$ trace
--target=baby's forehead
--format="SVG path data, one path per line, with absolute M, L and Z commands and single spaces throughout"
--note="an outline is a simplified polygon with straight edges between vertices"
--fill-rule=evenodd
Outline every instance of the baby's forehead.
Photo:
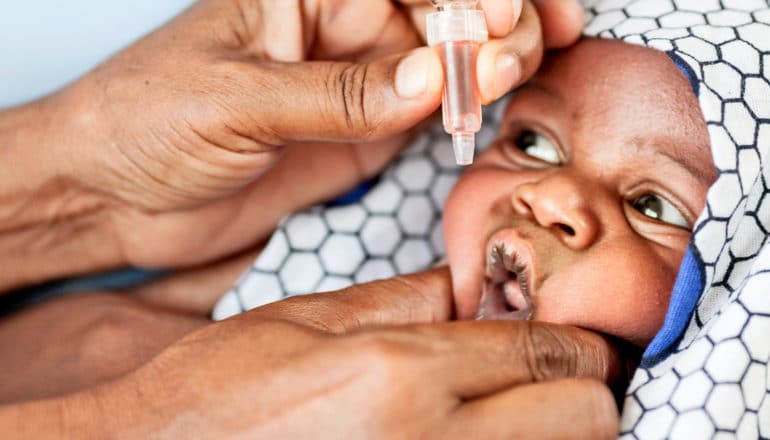
M 694 98 L 694 93 L 689 81 L 669 56 L 656 50 L 612 40 L 585 38 L 569 49 L 552 53 L 535 76 L 532 82 L 543 86 L 573 100 L 585 100 L 592 104 L 604 102 L 606 106 L 618 101 L 628 101 L 629 97 L 648 99 L 656 98 L 652 102 L 662 104 L 657 98 L 668 96 L 674 98 L 670 102 L 680 102 L 683 97 Z
M 564 108 L 554 108 L 554 112 L 566 113 L 575 130 L 584 129 L 590 133 L 602 132 L 606 135 L 623 135 L 626 139 L 656 137 L 676 142 L 680 139 L 688 139 L 708 145 L 705 121 L 690 82 L 669 56 L 659 51 L 615 41 L 591 39 L 584 39 L 572 48 L 552 54 L 530 84 L 556 97 Z
M 705 181 L 712 181 L 713 169 L 708 132 L 698 101 L 689 79 L 667 54 L 651 49 L 612 40 L 584 39 L 572 48 L 551 54 L 538 73 L 522 92 L 534 100 L 549 101 L 548 111 L 560 124 L 579 155 L 594 155 L 608 158 L 622 155 L 624 163 L 631 164 L 650 155 L 671 154 L 688 158 L 688 162 Z

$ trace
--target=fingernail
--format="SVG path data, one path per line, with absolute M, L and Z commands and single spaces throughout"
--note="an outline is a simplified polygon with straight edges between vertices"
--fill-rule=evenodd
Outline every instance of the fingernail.
M 495 63 L 496 67 L 495 90 L 496 98 L 498 98 L 509 92 L 520 79 L 521 71 L 517 58 L 509 54 L 501 54 L 497 56 Z
M 422 95 L 426 90 L 428 86 L 428 79 L 430 64 L 434 55 L 431 48 L 422 48 L 416 50 L 410 55 L 401 61 L 396 70 L 396 76 L 395 85 L 397 94 L 404 99 L 413 99 Z

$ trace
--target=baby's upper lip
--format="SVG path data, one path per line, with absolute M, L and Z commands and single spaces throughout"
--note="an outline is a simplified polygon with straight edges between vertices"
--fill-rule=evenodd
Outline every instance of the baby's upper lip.
M 514 272 L 520 276 L 524 276 L 527 281 L 528 294 L 533 295 L 532 282 L 534 279 L 534 271 L 533 252 L 530 245 L 521 235 L 516 229 L 502 229 L 493 234 L 487 242 L 486 251 L 487 260 L 485 276 L 493 281 L 498 282 L 504 281 L 501 277 L 509 275 L 505 272 Z M 502 266 L 495 264 L 497 258 L 503 258 Z M 501 273 L 501 268 L 505 271 Z
M 533 292 L 534 269 L 533 253 L 529 244 L 515 229 L 503 229 L 493 234 L 487 242 L 486 255 L 485 283 L 477 314 L 477 319 L 528 319 L 533 313 L 531 299 Z

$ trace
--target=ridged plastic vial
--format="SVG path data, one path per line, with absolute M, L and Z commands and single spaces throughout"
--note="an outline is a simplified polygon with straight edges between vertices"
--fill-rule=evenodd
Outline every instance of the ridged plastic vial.
M 475 146 L 475 134 L 480 130 L 482 122 L 481 100 L 477 82 L 476 65 L 480 44 L 488 40 L 488 32 L 483 11 L 476 9 L 478 0 L 430 0 L 439 10 L 427 16 L 427 39 L 430 46 L 436 48 L 442 60 L 445 79 L 442 109 L 444 130 L 452 135 L 453 145 L 457 165 L 470 165 L 473 161 Z

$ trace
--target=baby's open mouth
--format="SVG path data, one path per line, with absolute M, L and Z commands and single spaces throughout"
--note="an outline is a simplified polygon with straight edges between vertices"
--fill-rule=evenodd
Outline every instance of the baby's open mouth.
M 528 259 L 518 251 L 502 242 L 497 242 L 488 247 L 486 272 L 480 304 L 476 319 L 483 320 L 528 320 L 532 315 L 534 310 L 530 297 Z

